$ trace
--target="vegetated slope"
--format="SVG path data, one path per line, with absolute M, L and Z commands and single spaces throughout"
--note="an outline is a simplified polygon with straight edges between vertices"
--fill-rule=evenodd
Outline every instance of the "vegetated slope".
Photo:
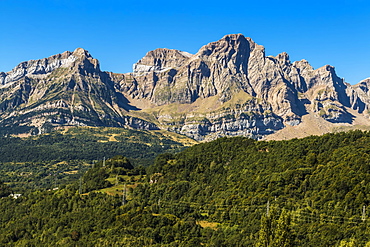
M 48 134 L 24 138 L 6 137 L 0 137 L 0 179 L 7 183 L 15 192 L 20 193 L 27 189 L 59 187 L 62 184 L 68 183 L 77 179 L 98 160 L 108 159 L 117 155 L 123 155 L 129 158 L 135 167 L 142 166 L 147 166 L 153 163 L 155 157 L 159 154 L 165 152 L 179 152 L 187 146 L 195 144 L 194 140 L 174 133 L 160 130 L 155 131 L 132 130 L 120 128 L 98 128 L 76 127 L 65 130 L 56 131 Z
M 353 130 L 361 130 L 366 131 L 370 130 L 369 121 L 365 116 L 358 114 L 354 111 L 347 108 L 348 112 L 355 116 L 352 123 L 330 123 L 324 119 L 317 116 L 317 115 L 310 113 L 306 115 L 302 116 L 302 123 L 298 125 L 294 126 L 288 126 L 270 135 L 265 136 L 262 140 L 287 140 L 295 138 L 303 138 L 312 135 L 322 135 L 328 133 L 334 133 Z
M 122 198 L 93 193 L 78 196 L 78 183 L 56 192 L 34 193 L 16 200 L 5 199 L 0 200 L 1 218 L 0 237 L 3 244 L 75 244 L 151 246 L 254 246 L 345 246 L 351 243 L 360 246 L 365 246 L 370 238 L 367 215 L 370 191 L 370 132 L 352 131 L 347 133 L 329 134 L 285 141 L 258 142 L 247 138 L 222 138 L 212 142 L 196 145 L 177 154 L 163 154 L 158 156 L 154 165 L 148 168 L 147 180 L 136 183 L 136 188 L 130 191 L 128 201 L 122 206 Z M 98 165 L 85 179 L 92 181 L 94 176 L 105 178 L 112 167 Z
M 56 131 L 48 134 L 24 138 L 12 137 L 6 137 L 0 138 L 0 162 L 27 162 L 46 161 L 85 160 L 90 161 L 103 159 L 103 157 L 112 157 L 116 155 L 123 155 L 131 159 L 135 165 L 148 165 L 147 163 L 154 159 L 157 154 L 165 152 L 174 152 L 179 151 L 185 146 L 194 144 L 197 142 L 188 138 L 170 132 L 162 131 L 151 131 L 137 130 L 118 128 L 98 128 L 77 127 L 62 131 Z
M 207 214 L 206 221 L 223 223 L 224 229 L 218 233 L 225 245 L 230 246 L 232 242 L 245 243 L 245 247 L 257 242 L 257 232 L 261 229 L 260 222 L 261 216 L 265 214 L 269 203 L 270 213 L 273 208 L 278 216 L 284 208 L 293 218 L 289 234 L 293 237 L 296 246 L 335 246 L 343 240 L 355 239 L 360 246 L 365 244 L 369 236 L 366 220 L 362 221 L 362 210 L 369 204 L 370 160 L 370 132 L 351 131 L 347 133 L 329 134 L 319 137 L 310 137 L 285 141 L 258 142 L 243 138 L 219 139 L 210 143 L 197 145 L 175 155 L 160 155 L 149 173 L 156 177 L 157 183 L 136 190 L 137 195 L 148 204 L 154 204 L 160 199 L 162 213 L 166 212 L 178 215 L 184 210 Z

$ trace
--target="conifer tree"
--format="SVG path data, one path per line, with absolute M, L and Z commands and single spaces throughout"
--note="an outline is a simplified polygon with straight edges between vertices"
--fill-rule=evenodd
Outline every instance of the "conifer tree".
M 284 209 L 280 215 L 278 221 L 274 216 L 274 210 L 268 215 L 263 215 L 261 219 L 261 227 L 259 231 L 259 238 L 256 244 L 256 247 L 288 247 L 293 246 L 293 241 L 294 237 L 291 228 L 291 219 L 289 215 Z
M 259 238 L 257 242 L 256 247 L 269 247 L 272 240 L 272 234 L 273 236 L 272 227 L 272 222 L 271 215 L 265 215 L 265 213 L 262 217 L 261 222 L 261 227 L 259 231 Z
M 284 210 L 283 210 L 278 220 L 276 225 L 276 229 L 274 231 L 274 238 L 270 246 L 275 247 L 288 247 L 293 246 L 292 240 L 294 239 L 292 235 L 291 226 L 291 219 L 289 214 Z

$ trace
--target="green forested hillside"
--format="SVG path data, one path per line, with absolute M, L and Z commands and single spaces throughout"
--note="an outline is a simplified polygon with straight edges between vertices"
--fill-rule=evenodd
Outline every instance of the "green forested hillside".
M 123 155 L 128 157 L 132 160 L 141 165 L 148 165 L 155 157 L 158 153 L 180 151 L 184 146 L 197 143 L 187 137 L 164 131 L 155 131 L 135 130 L 119 128 L 102 128 L 80 127 L 75 127 L 64 131 L 57 131 L 47 134 L 24 138 L 14 137 L 0 137 L 0 162 L 30 162 L 53 161 L 82 160 L 90 161 L 103 159 L 103 157 L 112 157 L 116 155 Z
M 221 242 L 228 246 L 232 241 L 245 243 L 245 247 L 256 243 L 262 215 L 266 214 L 268 208 L 277 219 L 284 209 L 292 218 L 290 235 L 294 238 L 293 245 L 298 246 L 337 246 L 342 241 L 354 241 L 360 246 L 364 246 L 370 236 L 367 217 L 367 207 L 370 201 L 370 132 L 353 131 L 348 133 L 331 134 L 287 141 L 258 142 L 250 139 L 240 138 L 219 139 L 213 142 L 192 147 L 176 155 L 160 155 L 154 167 L 150 167 L 149 173 L 159 176 L 157 184 L 149 186 L 142 186 L 134 192 L 147 204 L 153 204 L 160 198 L 163 212 L 176 213 L 176 209 L 187 208 L 204 216 L 207 221 L 220 222 L 223 230 L 219 231 Z
M 370 191 L 370 132 L 353 131 L 346 133 L 331 134 L 287 141 L 260 142 L 245 138 L 222 138 L 212 142 L 196 145 L 177 154 L 160 154 L 143 177 L 143 171 L 129 172 L 132 167 L 126 166 L 125 175 L 119 175 L 115 162 L 102 166 L 101 162 L 83 177 L 80 187 L 78 182 L 53 192 L 31 192 L 18 199 L 0 199 L 0 244 L 11 246 L 38 246 L 42 245 L 77 246 L 247 246 L 363 246 L 370 245 L 369 213 Z M 115 197 L 100 192 L 102 187 L 113 185 L 105 182 L 123 176 L 118 186 L 128 185 L 128 194 L 123 203 L 122 192 L 117 192 Z
M 75 127 L 67 130 L 56 131 L 52 133 L 24 138 L 14 137 L 0 137 L 0 180 L 8 183 L 16 191 L 21 192 L 25 189 L 46 188 L 55 187 L 78 179 L 94 162 L 117 155 L 123 155 L 129 158 L 132 163 L 135 167 L 142 166 L 147 166 L 153 163 L 156 155 L 166 152 L 178 152 L 186 147 L 197 142 L 187 137 L 164 131 L 154 131 L 134 130 L 119 128 L 107 128 Z

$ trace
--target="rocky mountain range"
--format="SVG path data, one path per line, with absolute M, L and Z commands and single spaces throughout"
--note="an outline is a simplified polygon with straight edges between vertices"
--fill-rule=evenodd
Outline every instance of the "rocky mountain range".
M 328 65 L 315 69 L 305 60 L 291 62 L 286 52 L 273 56 L 266 56 L 264 47 L 240 34 L 232 34 L 204 46 L 195 54 L 169 49 L 158 49 L 149 52 L 133 66 L 133 73 L 121 74 L 101 71 L 98 60 L 94 59 L 87 51 L 81 48 L 39 60 L 24 61 L 7 73 L 0 72 L 0 128 L 3 133 L 24 133 L 35 134 L 44 133 L 56 128 L 67 126 L 109 126 L 142 129 L 165 129 L 192 137 L 197 140 L 210 140 L 222 136 L 247 136 L 259 139 L 288 129 L 294 132 L 294 127 L 301 132 L 304 125 L 307 131 L 319 123 L 325 126 L 329 132 L 332 127 L 345 126 L 368 125 L 370 98 L 370 78 L 352 86 L 336 75 L 334 67 Z M 304 124 L 308 116 L 316 121 Z

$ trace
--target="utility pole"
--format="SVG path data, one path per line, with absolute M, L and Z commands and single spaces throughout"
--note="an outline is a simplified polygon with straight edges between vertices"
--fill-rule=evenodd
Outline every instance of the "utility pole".
M 105 157 L 103 157 L 103 167 L 105 167 Z
M 362 217 L 362 221 L 365 221 L 366 217 L 366 207 L 364 204 L 363 208 Z
M 266 211 L 266 215 L 268 218 L 269 214 L 269 210 L 270 204 L 268 199 Z
M 79 194 L 82 194 L 82 177 L 80 177 L 79 190 Z
M 57 186 L 57 176 L 55 175 L 57 175 L 55 171 L 54 173 L 54 188 L 58 187 Z
M 127 201 L 126 198 L 126 184 L 125 182 L 123 192 L 122 205 L 125 205 Z

